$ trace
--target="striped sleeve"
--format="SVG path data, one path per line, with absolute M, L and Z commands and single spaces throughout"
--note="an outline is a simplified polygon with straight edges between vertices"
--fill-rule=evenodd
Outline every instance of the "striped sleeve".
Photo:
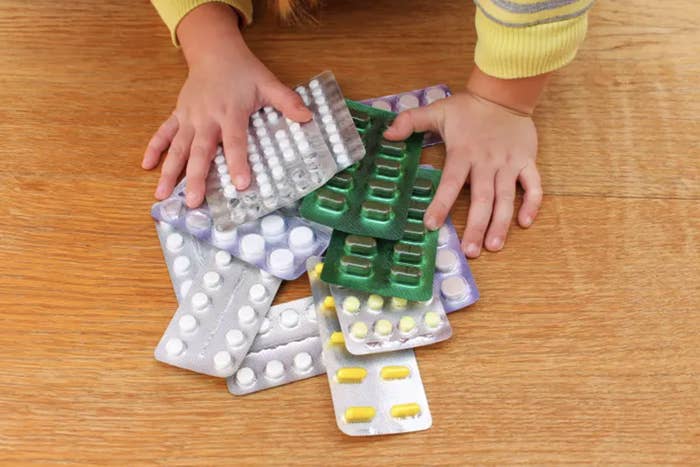
M 172 40 L 175 45 L 179 46 L 176 31 L 180 21 L 191 11 L 201 5 L 214 1 L 226 4 L 237 10 L 245 25 L 249 25 L 252 21 L 253 17 L 253 9 L 252 0 L 150 0 L 154 6 L 170 31 Z
M 509 79 L 539 75 L 562 67 L 573 60 L 587 30 L 587 14 L 594 0 L 474 0 L 477 7 L 475 21 L 478 39 L 475 51 L 475 62 L 484 73 L 500 78 Z

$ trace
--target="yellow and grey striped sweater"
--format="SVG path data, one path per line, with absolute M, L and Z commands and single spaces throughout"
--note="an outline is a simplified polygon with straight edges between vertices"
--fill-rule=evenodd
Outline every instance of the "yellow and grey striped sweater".
M 534 76 L 560 68 L 573 60 L 579 46 L 584 39 L 587 27 L 587 14 L 594 0 L 474 0 L 477 7 L 475 22 L 478 39 L 475 51 L 475 61 L 478 67 L 488 75 L 507 79 Z M 174 41 L 177 45 L 175 31 L 180 20 L 191 10 L 204 3 L 216 1 L 230 5 L 238 11 L 247 24 L 251 24 L 253 11 L 252 0 L 151 0 L 171 32 Z

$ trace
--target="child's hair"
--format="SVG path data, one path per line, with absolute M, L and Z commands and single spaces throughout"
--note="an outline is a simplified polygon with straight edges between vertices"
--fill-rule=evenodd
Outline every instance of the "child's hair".
M 269 0 L 273 8 L 282 20 L 289 23 L 294 23 L 316 21 L 316 14 L 321 2 L 320 0 Z

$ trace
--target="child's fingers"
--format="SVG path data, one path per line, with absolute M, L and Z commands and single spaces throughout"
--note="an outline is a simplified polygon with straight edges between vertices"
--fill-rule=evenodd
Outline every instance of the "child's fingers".
M 157 199 L 163 199 L 170 195 L 179 175 L 184 167 L 188 157 L 194 133 L 193 128 L 189 125 L 181 125 L 177 133 L 173 139 L 161 169 L 161 174 L 155 194 Z
M 463 238 L 462 247 L 466 255 L 471 258 L 475 258 L 479 256 L 483 242 L 484 235 L 488 226 L 493 207 L 495 170 L 488 166 L 480 165 L 476 165 L 471 168 L 470 177 L 471 182 L 470 185 L 471 203 L 469 209 L 466 229 Z
M 542 203 L 543 193 L 540 176 L 536 166 L 532 163 L 523 168 L 519 174 L 518 179 L 524 190 L 523 201 L 518 214 L 518 221 L 521 227 L 526 228 L 532 224 Z
M 304 104 L 301 98 L 298 94 L 281 83 L 277 82 L 266 89 L 267 99 L 271 105 L 282 113 L 286 117 L 297 122 L 303 123 L 309 121 L 312 117 L 312 113 Z
M 463 148 L 448 148 L 445 163 L 440 182 L 433 200 L 429 206 L 424 217 L 425 226 L 430 230 L 434 230 L 442 226 L 450 210 L 458 196 L 468 176 L 470 167 L 461 153 L 468 151 Z
M 147 146 L 142 163 L 142 168 L 149 170 L 155 167 L 158 163 L 163 152 L 167 149 L 178 130 L 178 121 L 173 113 L 159 128 L 152 137 Z
M 495 202 L 490 226 L 486 237 L 485 246 L 489 251 L 498 251 L 502 248 L 510 226 L 514 208 L 516 178 L 516 174 L 511 170 L 504 168 L 496 172 L 495 181 Z
M 222 126 L 222 139 L 226 161 L 232 181 L 237 190 L 244 190 L 250 185 L 250 169 L 248 164 L 247 149 L 247 136 L 246 131 L 248 123 L 248 116 L 244 112 L 240 111 L 227 117 Z
M 186 202 L 189 208 L 196 208 L 201 204 L 204 198 L 206 185 L 206 180 L 216 148 L 219 137 L 219 127 L 213 124 L 207 124 L 196 129 L 195 135 L 193 139 L 186 171 L 187 180 L 186 193 Z
M 425 107 L 407 110 L 399 114 L 388 129 L 384 133 L 384 137 L 390 140 L 404 140 L 414 132 L 429 131 L 438 131 L 435 113 L 439 111 L 438 106 L 439 102 Z

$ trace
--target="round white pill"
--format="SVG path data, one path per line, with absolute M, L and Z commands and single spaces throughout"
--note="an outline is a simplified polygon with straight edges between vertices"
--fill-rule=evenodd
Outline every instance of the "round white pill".
M 336 143 L 338 144 L 334 144 L 332 148 L 333 152 L 333 153 L 337 155 L 346 153 L 346 151 L 344 145 L 341 143 Z
M 311 148 L 307 140 L 302 140 L 300 141 L 299 141 L 297 146 L 299 150 L 302 154 L 306 154 L 310 152 Z
M 330 114 L 330 108 L 325 104 L 321 105 L 320 105 L 317 110 L 318 110 L 319 114 L 324 115 Z
M 257 283 L 252 286 L 249 291 L 249 298 L 254 302 L 258 303 L 262 302 L 268 298 L 268 293 L 265 287 L 261 284 Z
M 269 122 L 274 124 L 275 123 L 279 120 L 279 116 L 277 113 L 273 112 L 273 113 L 268 114 L 268 120 Z
M 469 290 L 469 286 L 464 278 L 460 276 L 451 276 L 444 280 L 441 285 L 440 288 L 442 295 L 449 300 L 454 301 L 458 301 L 466 297 Z
M 299 319 L 299 314 L 293 309 L 284 309 L 280 315 L 280 323 L 283 327 L 290 328 L 297 326 Z
M 188 280 L 183 281 L 181 285 L 180 286 L 180 293 L 181 297 L 186 297 L 193 283 L 193 281 L 188 279 Z
M 184 243 L 184 239 L 182 235 L 177 232 L 169 234 L 166 240 L 166 247 L 169 251 L 173 252 L 177 252 L 183 247 Z
M 240 252 L 242 257 L 247 260 L 253 262 L 253 261 L 257 262 L 263 258 L 265 253 L 265 240 L 260 234 L 247 234 L 241 239 L 240 248 Z
M 270 114 L 274 112 L 274 108 L 270 106 L 264 106 L 262 110 L 267 114 Z
M 177 338 L 170 338 L 167 342 L 165 348 L 166 348 L 166 352 L 169 356 L 174 357 L 181 355 L 184 351 L 186 347 L 184 343 L 181 339 Z
M 341 139 L 339 134 L 332 134 L 334 135 L 330 135 L 329 140 L 330 143 L 335 144 L 341 143 Z
M 299 255 L 310 253 L 311 249 L 313 249 L 315 240 L 313 231 L 308 226 L 297 226 L 292 229 L 289 234 L 289 240 L 288 240 L 290 249 L 295 253 Z
M 282 377 L 284 373 L 284 366 L 282 362 L 278 360 L 271 360 L 266 364 L 265 369 L 265 376 L 271 379 L 278 379 Z
M 302 372 L 306 371 L 310 369 L 312 365 L 312 358 L 310 354 L 306 352 L 301 352 L 294 356 L 293 363 L 296 370 Z
M 196 310 L 194 311 L 199 311 L 203 310 L 208 307 L 209 303 L 209 297 L 205 293 L 201 292 L 197 292 L 191 297 L 191 301 L 192 307 Z
M 175 258 L 173 262 L 173 269 L 176 275 L 180 276 L 186 274 L 190 269 L 191 263 L 190 259 L 186 256 L 181 255 Z
M 260 225 L 262 233 L 265 237 L 270 238 L 274 238 L 284 234 L 285 230 L 285 222 L 281 215 L 272 214 L 265 217 L 261 220 Z
M 238 311 L 238 318 L 241 323 L 246 324 L 250 324 L 254 323 L 257 317 L 255 310 L 249 305 L 246 305 L 241 307 Z
M 279 148 L 283 150 L 290 148 L 290 141 L 287 139 L 282 139 L 284 140 L 280 140 L 278 144 Z
M 293 149 L 289 147 L 283 149 L 282 154 L 285 161 L 290 162 L 294 160 L 295 158 L 295 153 Z
M 216 252 L 215 257 L 215 261 L 218 267 L 225 267 L 231 264 L 232 260 L 232 256 L 231 255 L 228 251 L 220 250 Z
M 269 182 L 264 182 L 266 183 L 260 183 L 259 186 L 260 193 L 263 198 L 267 198 L 271 197 L 274 193 L 272 186 Z
M 264 127 L 260 127 L 256 129 L 256 134 L 258 137 L 259 138 L 265 137 L 268 133 L 266 128 Z
M 268 166 L 271 167 L 279 166 L 281 162 L 280 163 L 280 159 L 276 156 L 272 156 L 267 159 Z
M 214 355 L 213 359 L 215 368 L 219 371 L 223 371 L 227 370 L 231 368 L 233 364 L 233 360 L 231 355 L 226 351 L 219 351 Z
M 259 330 L 259 335 L 263 335 L 270 331 L 271 327 L 271 322 L 268 317 L 264 317 Z
M 245 335 L 241 330 L 237 329 L 231 329 L 226 333 L 225 338 L 228 346 L 235 348 L 241 346 L 245 341 Z
M 278 181 L 284 179 L 284 176 L 285 172 L 283 168 L 284 167 L 278 166 L 273 167 L 271 168 L 271 172 L 273 179 Z
M 288 249 L 284 248 L 280 248 L 272 251 L 270 255 L 269 260 L 270 268 L 276 273 L 280 274 L 284 274 L 292 270 L 294 265 L 294 256 L 292 252 Z
M 328 114 L 322 116 L 321 121 L 326 125 L 330 124 L 334 122 L 332 115 Z
M 452 271 L 456 268 L 458 263 L 458 259 L 454 251 L 449 249 L 442 249 L 437 252 L 436 261 L 436 267 L 438 271 L 444 273 Z
M 266 271 L 262 270 L 260 270 L 260 275 L 263 280 L 263 281 L 267 282 L 271 280 L 275 280 L 278 278 L 272 274 Z
M 306 88 L 303 87 L 303 86 L 299 86 L 295 88 L 295 91 L 299 94 L 305 94 L 307 93 Z
M 228 173 L 228 169 L 226 165 L 218 165 L 217 168 L 218 173 L 220 174 L 224 174 Z
M 257 128 L 259 128 L 263 126 L 264 125 L 264 121 L 262 119 L 259 115 L 254 115 L 253 118 L 253 126 Z
M 272 142 L 270 138 L 266 136 L 262 138 L 261 137 L 260 142 L 261 146 L 266 147 L 272 147 Z
M 227 185 L 231 183 L 231 178 L 229 174 L 227 173 L 228 174 L 224 174 L 219 177 L 222 185 Z
M 419 107 L 419 101 L 417 97 L 411 94 L 404 94 L 399 98 L 398 103 L 398 110 L 401 111 L 414 108 Z
M 249 143 L 251 144 L 248 144 L 247 148 L 249 155 L 249 159 L 250 161 L 250 156 L 257 153 L 257 146 L 253 143 Z
M 235 377 L 236 383 L 240 386 L 245 386 L 243 387 L 251 386 L 255 381 L 255 373 L 251 368 L 247 367 L 243 367 L 238 370 Z
M 256 173 L 256 174 L 264 171 L 264 167 L 262 163 L 258 162 L 258 163 L 253 164 L 251 168 L 252 168 L 253 172 Z
M 263 153 L 267 159 L 268 158 L 275 157 L 275 155 L 276 153 L 274 148 L 272 147 L 267 147 L 263 148 Z
M 441 246 L 445 245 L 448 241 L 450 236 L 450 233 L 448 228 L 445 224 L 439 229 L 438 234 L 438 245 Z
M 371 105 L 372 107 L 383 110 L 388 111 L 392 111 L 391 105 L 387 102 L 382 100 L 375 100 Z
M 290 123 L 289 127 L 292 132 L 292 133 L 296 134 L 299 133 L 303 133 L 301 126 L 298 122 L 295 122 L 291 124 Z
M 221 278 L 220 274 L 214 271 L 209 271 L 204 274 L 203 279 L 204 284 L 207 288 L 212 289 L 218 287 L 221 283 Z
M 215 244 L 223 243 L 224 244 L 229 244 L 234 242 L 237 238 L 237 229 L 233 228 L 227 228 L 221 229 L 217 227 L 214 229 L 213 233 Z
M 331 123 L 325 125 L 326 132 L 330 135 L 336 133 L 338 133 L 338 129 L 335 123 Z
M 443 89 L 438 87 L 434 87 L 427 90 L 425 94 L 426 102 L 428 104 L 444 98 L 446 97 L 446 93 Z
M 231 199 L 236 199 L 238 195 L 238 193 L 235 187 L 229 183 L 225 186 L 223 191 L 224 197 L 230 200 Z
M 284 129 L 279 129 L 275 131 L 274 135 L 275 139 L 279 140 L 283 139 L 287 139 L 287 135 Z
M 193 332 L 197 328 L 198 324 L 196 319 L 193 315 L 189 314 L 184 314 L 186 315 L 181 316 L 177 323 L 179 327 L 182 332 L 187 333 Z
M 223 155 L 217 155 L 214 160 L 214 161 L 217 165 L 221 165 L 225 163 L 225 159 Z
M 317 89 L 320 88 L 320 81 L 319 83 L 318 79 L 313 79 L 309 84 L 309 88 L 313 90 L 313 89 Z

